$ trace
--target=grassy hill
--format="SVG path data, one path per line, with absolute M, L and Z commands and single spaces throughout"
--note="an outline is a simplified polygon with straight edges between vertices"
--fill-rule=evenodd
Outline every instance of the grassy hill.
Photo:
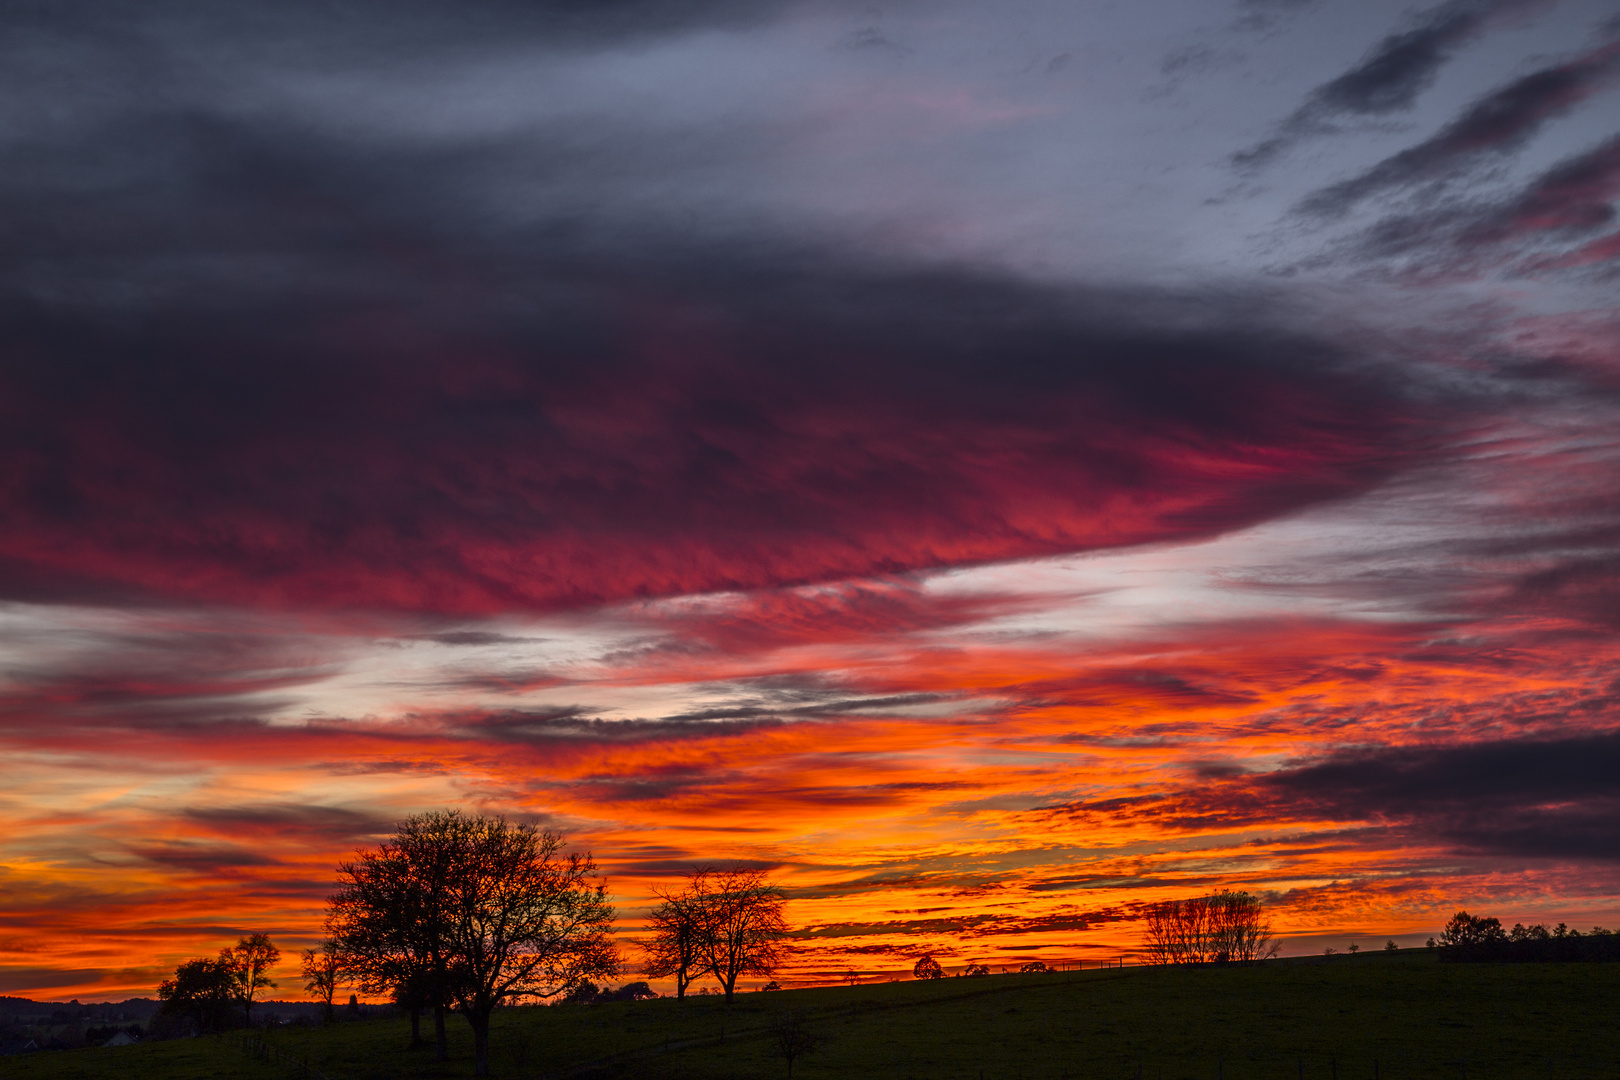
M 510 1009 L 499 1014 L 492 1038 L 494 1073 L 505 1078 L 694 1080 L 786 1077 L 786 1064 L 771 1054 L 770 1026 L 786 1010 L 799 1010 L 826 1039 L 820 1050 L 794 1064 L 795 1078 L 1103 1080 L 1246 1080 L 1454 1078 L 1472 1080 L 1620 1078 L 1620 964 L 1440 965 L 1425 951 L 1275 962 L 1249 969 L 1132 969 L 912 982 L 741 995 L 729 1011 L 717 998 L 579 1007 Z M 79 1050 L 6 1060 L 2 1077 L 173 1080 L 207 1077 L 284 1078 L 299 1075 L 295 1064 L 257 1061 L 223 1036 L 111 1050 Z M 289 1059 L 306 1059 L 333 1080 L 470 1076 L 472 1044 L 464 1021 L 452 1017 L 451 1063 L 436 1065 L 431 1050 L 405 1051 L 408 1028 L 403 1020 L 360 1021 L 322 1029 L 286 1028 L 266 1036 Z

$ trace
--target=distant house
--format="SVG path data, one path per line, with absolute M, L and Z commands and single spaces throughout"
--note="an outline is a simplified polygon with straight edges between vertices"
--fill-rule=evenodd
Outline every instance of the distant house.
M 138 1041 L 125 1031 L 120 1031 L 102 1045 L 108 1047 L 114 1047 L 132 1045 Z
M 36 1052 L 39 1048 L 35 1040 L 29 1039 L 15 1039 L 0 1042 L 0 1056 L 13 1056 L 27 1053 Z

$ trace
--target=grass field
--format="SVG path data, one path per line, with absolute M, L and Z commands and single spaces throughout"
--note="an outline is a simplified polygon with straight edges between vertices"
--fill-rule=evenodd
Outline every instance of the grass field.
M 885 1078 L 925 1080 L 1081 1080 L 1331 1080 L 1620 1078 L 1620 964 L 1440 965 L 1425 951 L 1194 970 L 1150 968 L 910 982 L 740 995 L 730 1010 L 717 998 L 503 1011 L 491 1035 L 494 1074 L 505 1078 L 694 1080 L 786 1077 L 786 1063 L 772 1056 L 767 1029 L 775 1015 L 801 1009 L 826 1040 L 820 1050 L 794 1064 L 794 1078 Z M 321 1029 L 286 1028 L 267 1035 L 287 1054 L 308 1060 L 332 1080 L 463 1077 L 471 1075 L 471 1042 L 465 1022 L 452 1017 L 450 1063 L 436 1065 L 431 1050 L 405 1051 L 408 1029 L 404 1020 L 362 1021 Z M 119 1049 L 68 1051 L 7 1060 L 0 1067 L 2 1077 L 185 1080 L 203 1077 L 293 1077 L 295 1067 L 258 1061 L 220 1036 Z

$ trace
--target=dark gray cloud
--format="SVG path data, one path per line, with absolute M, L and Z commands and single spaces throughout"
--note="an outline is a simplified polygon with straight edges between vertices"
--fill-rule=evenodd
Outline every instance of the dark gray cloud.
M 460 630 L 421 635 L 421 639 L 444 645 L 475 647 L 514 644 L 537 644 L 547 639 L 536 637 L 515 636 L 487 631 Z
M 1246 169 L 1267 165 L 1303 139 L 1336 131 L 1335 121 L 1344 116 L 1379 116 L 1412 108 L 1419 94 L 1432 84 L 1441 68 L 1461 45 L 1478 35 L 1492 17 L 1532 6 L 1529 0 L 1453 0 L 1415 15 L 1409 28 L 1387 35 L 1354 67 L 1315 89 L 1295 112 L 1280 124 L 1272 136 L 1232 156 L 1233 163 Z
M 283 838 L 297 837 L 315 845 L 334 845 L 385 834 L 392 830 L 394 822 L 386 815 L 339 806 L 292 803 L 257 803 L 251 804 L 193 807 L 184 809 L 185 818 L 206 827 L 218 835 L 240 841 L 258 837 Z
M 1496 159 L 1520 149 L 1550 121 L 1565 114 L 1620 78 L 1620 42 L 1612 42 L 1567 61 L 1544 67 L 1485 95 L 1430 138 L 1389 157 L 1356 176 L 1317 190 L 1299 203 L 1295 212 L 1314 217 L 1337 217 L 1372 196 L 1418 184 L 1461 177 L 1484 161 Z
M 1618 218 L 1613 200 L 1620 194 L 1620 137 L 1615 137 L 1555 165 L 1530 180 L 1517 191 L 1495 199 L 1454 199 L 1426 208 L 1423 212 L 1390 214 L 1349 239 L 1332 257 L 1382 261 L 1401 267 L 1403 273 L 1425 276 L 1472 276 L 1492 269 L 1524 273 L 1570 266 L 1588 266 L 1620 259 L 1620 250 L 1592 252 L 1589 257 L 1563 250 L 1594 232 L 1612 226 Z
M 1136 816 L 1189 827 L 1281 827 L 1303 820 L 1361 822 L 1375 826 L 1348 837 L 1359 844 L 1376 846 L 1395 842 L 1414 847 L 1436 846 L 1463 853 L 1523 861 L 1549 859 L 1620 861 L 1620 835 L 1612 825 L 1620 816 L 1620 732 L 1606 731 L 1592 734 L 1346 750 L 1271 772 L 1208 780 L 1193 789 L 1047 808 L 1046 812 Z
M 212 877 L 230 877 L 247 868 L 279 865 L 281 861 L 260 850 L 236 844 L 174 840 L 163 842 L 130 845 L 131 852 L 149 861 L 164 866 Z

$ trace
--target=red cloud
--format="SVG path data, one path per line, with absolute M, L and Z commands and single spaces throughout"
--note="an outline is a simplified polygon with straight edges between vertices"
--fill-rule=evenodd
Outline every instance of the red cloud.
M 16 595 L 141 593 L 277 606 L 372 607 L 463 613 L 592 605 L 621 598 L 775 586 L 1210 534 L 1366 485 L 1402 457 L 1405 421 L 1393 390 L 1340 364 L 1335 347 L 1259 330 L 1162 328 L 1158 301 L 1118 299 L 1130 315 L 1100 314 L 1094 301 L 994 286 L 909 281 L 829 284 L 862 314 L 805 295 L 686 297 L 681 317 L 611 291 L 596 298 L 601 317 L 466 333 L 398 323 L 337 334 L 317 323 L 273 325 L 257 312 L 226 322 L 203 316 L 95 332 L 52 323 L 14 334 L 3 379 L 8 477 L 1 488 L 0 584 Z M 720 302 L 729 313 L 695 328 L 693 311 Z

